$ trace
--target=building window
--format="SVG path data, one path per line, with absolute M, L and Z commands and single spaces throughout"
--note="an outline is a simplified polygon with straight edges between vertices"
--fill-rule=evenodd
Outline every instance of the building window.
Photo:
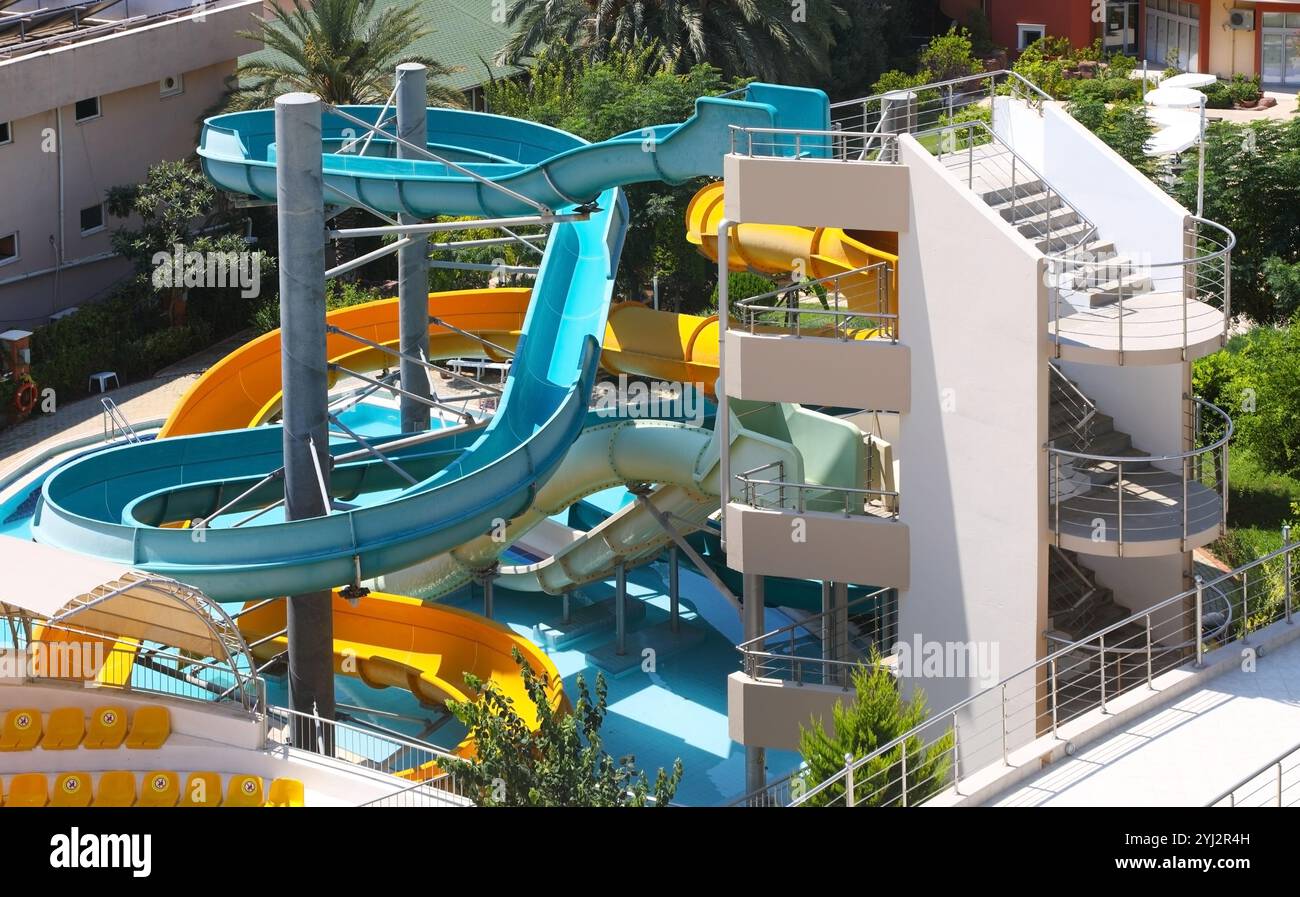
M 87 236 L 104 229 L 104 207 L 102 203 L 80 210 L 80 228 L 82 236 Z
M 16 231 L 5 235 L 0 236 L 0 265 L 4 265 L 17 260 L 19 256 L 19 252 L 18 233 Z
M 1035 42 L 1042 39 L 1045 35 L 1046 31 L 1045 25 L 1037 24 L 1017 24 L 1017 31 L 1018 36 L 1017 43 L 1017 49 L 1022 51 Z
M 1161 67 L 1168 65 L 1187 71 L 1200 71 L 1199 51 L 1200 5 L 1180 0 L 1148 0 L 1146 9 L 1145 59 Z
M 167 76 L 161 79 L 159 83 L 160 96 L 164 98 L 181 94 L 184 90 L 183 77 L 181 74 Z
M 101 116 L 100 97 L 92 97 L 76 102 L 74 109 L 74 117 L 76 122 L 80 123 L 92 120 Z
M 1118 53 L 1134 56 L 1138 54 L 1139 1 L 1135 0 L 1108 0 L 1105 12 L 1106 16 L 1103 34 L 1103 50 L 1108 53 Z
M 0 145 L 12 143 L 12 123 L 7 121 L 5 122 L 0 122 Z

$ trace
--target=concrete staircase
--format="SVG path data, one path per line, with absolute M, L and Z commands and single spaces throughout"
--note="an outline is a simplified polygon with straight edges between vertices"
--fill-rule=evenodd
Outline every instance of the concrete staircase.
M 1095 455 L 1141 459 L 1149 454 L 1134 447 L 1130 434 L 1115 429 L 1113 418 L 1097 409 L 1075 384 L 1061 374 L 1050 379 L 1049 441 L 1056 447 Z M 1049 497 L 1052 503 L 1069 500 L 1115 484 L 1118 473 L 1115 462 L 1094 462 L 1083 459 L 1061 459 L 1059 480 L 1054 470 L 1049 470 Z M 1126 465 L 1126 475 L 1150 469 L 1150 465 L 1138 462 Z

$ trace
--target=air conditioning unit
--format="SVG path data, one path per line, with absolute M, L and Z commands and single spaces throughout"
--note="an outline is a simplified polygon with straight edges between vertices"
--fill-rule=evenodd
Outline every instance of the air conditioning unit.
M 1228 23 L 1231 30 L 1253 31 L 1255 27 L 1255 11 L 1251 9 L 1234 8 L 1229 11 L 1229 16 Z

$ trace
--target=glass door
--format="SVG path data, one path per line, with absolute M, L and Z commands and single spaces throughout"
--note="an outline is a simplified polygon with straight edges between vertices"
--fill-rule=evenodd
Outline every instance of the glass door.
M 1264 82 L 1278 84 L 1300 84 L 1300 13 L 1263 13 L 1261 24 L 1261 77 Z

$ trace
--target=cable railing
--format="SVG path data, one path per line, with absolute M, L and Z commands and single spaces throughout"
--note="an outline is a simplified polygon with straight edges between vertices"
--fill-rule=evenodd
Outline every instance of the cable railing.
M 966 76 L 834 103 L 830 106 L 833 125 L 845 131 L 871 134 L 880 133 L 912 133 L 932 130 L 975 118 L 991 118 L 992 99 L 997 96 L 1009 96 L 1024 103 L 1041 114 L 1044 103 L 1052 101 L 1051 96 L 1017 73 L 1008 69 Z
M 784 477 L 784 462 L 776 461 L 747 470 L 734 477 L 742 486 L 741 503 L 755 509 L 789 511 L 797 513 L 814 512 L 841 513 L 845 516 L 869 516 L 897 521 L 899 512 L 899 495 L 898 491 L 787 481 Z M 757 475 L 766 471 L 773 471 L 776 476 L 765 478 Z
M 777 331 L 797 336 L 821 336 L 844 340 L 868 338 L 898 339 L 897 284 L 892 262 L 884 261 L 813 280 L 802 280 L 775 290 L 736 302 L 733 307 L 732 329 L 747 330 L 751 333 Z
M 751 678 L 777 679 L 797 684 L 829 685 L 847 689 L 851 686 L 851 674 L 874 649 L 882 655 L 897 641 L 896 592 L 889 587 L 853 596 L 845 605 L 812 615 L 739 644 L 742 671 Z
M 1076 450 L 1083 450 L 1091 444 L 1095 430 L 1095 423 L 1099 412 L 1095 403 L 1053 363 L 1049 362 L 1051 400 L 1050 407 L 1054 417 L 1059 410 L 1061 417 L 1060 423 L 1052 428 L 1052 432 L 1058 432 L 1061 424 L 1068 429 L 1072 447 Z
M 1198 576 L 1191 588 L 1051 652 L 1042 659 L 942 711 L 863 757 L 847 759 L 844 767 L 817 783 L 804 768 L 732 802 L 736 806 L 915 806 L 948 789 L 960 796 L 963 782 L 978 770 L 1010 765 L 1011 753 L 1040 739 L 1066 740 L 1062 728 L 1093 712 L 1109 713 L 1119 698 L 1139 690 L 1154 691 L 1155 678 L 1172 670 L 1202 668 L 1207 651 L 1236 643 L 1246 645 L 1261 628 L 1279 622 L 1292 623 L 1297 582 L 1297 544 L 1285 529 L 1283 547 L 1210 581 Z M 1231 607 L 1230 623 L 1215 615 L 1216 594 Z
M 1187 361 L 1189 351 L 1214 341 L 1227 342 L 1231 320 L 1231 252 L 1237 240 L 1227 227 L 1202 218 L 1189 217 L 1184 234 L 1184 259 L 1157 261 L 1090 257 L 1088 253 L 1074 252 L 1047 256 L 1049 330 L 1057 358 L 1074 345 L 1116 351 L 1121 364 L 1126 351 L 1180 350 L 1180 357 Z
M 1032 165 L 1001 138 L 984 120 L 972 120 L 918 133 L 917 138 L 929 144 L 943 165 L 971 190 L 989 202 L 1011 226 L 1045 253 L 1060 253 L 1070 259 L 1098 235 L 1096 225 Z
M 1210 807 L 1289 807 L 1300 806 L 1300 744 L 1296 744 L 1264 765 L 1206 804 Z
M 433 746 L 401 737 L 393 733 L 376 731 L 342 721 L 333 720 L 279 706 L 268 708 L 267 745 L 282 745 L 307 750 L 406 780 L 409 784 L 394 783 L 394 792 L 372 803 L 387 806 L 446 806 L 448 794 L 465 799 L 463 783 L 447 768 L 456 756 Z
M 140 439 L 136 431 L 114 400 L 109 397 L 101 397 L 100 401 L 103 409 L 102 423 L 104 441 L 116 440 L 120 437 L 131 443 L 138 443 Z
M 775 157 L 797 160 L 812 160 L 878 162 L 892 164 L 897 162 L 896 135 L 873 132 L 869 133 L 833 128 L 829 130 L 762 127 L 750 127 L 731 125 L 730 130 L 730 154 L 748 157 Z
M 1049 444 L 1048 485 L 1051 527 L 1058 547 L 1095 548 L 1098 542 L 1113 543 L 1120 554 L 1132 543 L 1177 540 L 1185 551 L 1189 541 L 1212 530 L 1221 535 L 1225 529 L 1228 500 L 1228 444 L 1234 430 L 1231 418 L 1221 409 L 1197 397 L 1189 397 L 1186 413 L 1192 431 L 1191 450 L 1176 454 L 1156 456 L 1137 453 L 1113 455 L 1076 451 Z

